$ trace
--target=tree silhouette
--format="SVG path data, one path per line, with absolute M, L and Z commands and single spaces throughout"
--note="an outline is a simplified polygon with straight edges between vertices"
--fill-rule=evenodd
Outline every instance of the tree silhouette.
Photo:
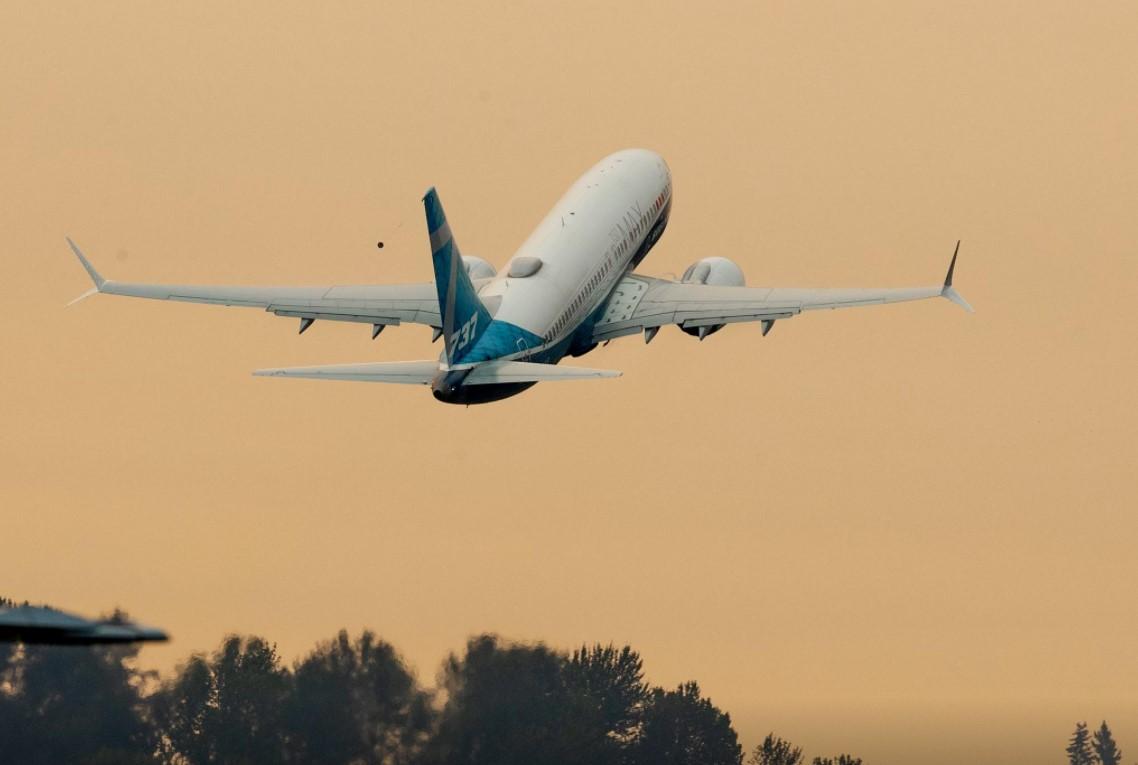
M 749 765 L 800 765 L 803 761 L 802 750 L 788 742 L 776 736 L 772 732 L 766 736 L 763 742 L 754 749 L 749 759 Z
M 132 666 L 138 648 L 131 646 L 34 646 L 8 647 L 0 679 L 0 762 L 32 765 L 68 762 L 141 764 L 152 762 L 154 732 L 144 715 L 139 690 L 148 676 Z
M 600 765 L 625 763 L 637 739 L 648 694 L 639 655 L 630 648 L 598 645 L 584 646 L 568 655 L 541 645 L 510 644 L 488 634 L 469 640 L 464 657 L 451 656 L 444 664 L 438 680 L 447 699 L 423 760 L 428 763 L 503 763 L 572 764 L 586 762 Z
M 9 666 L 17 647 L 14 643 L 0 643 L 0 677 L 8 672 Z M 0 693 L 0 721 L 5 720 L 3 706 L 8 698 L 6 694 Z M 9 599 L 0 595 L 0 608 L 12 608 L 15 604 Z M 2 734 L 5 732 L 0 728 L 0 740 L 3 740 Z
M 1102 721 L 1100 728 L 1093 734 L 1092 747 L 1098 762 L 1102 765 L 1119 765 L 1122 759 L 1122 752 L 1117 746 L 1109 727 L 1106 722 Z
M 644 713 L 643 724 L 637 741 L 632 751 L 631 761 L 639 765 L 739 765 L 742 761 L 742 750 L 727 714 L 721 711 L 701 695 L 699 687 L 695 682 L 687 682 L 670 692 L 659 688 L 652 691 Z
M 6 643 L 0 642 L 0 673 L 7 672 L 17 649 L 16 643 Z M 17 604 L 13 601 L 3 596 L 0 596 L 0 608 L 14 608 Z M 0 705 L 2 705 L 7 697 L 6 695 L 0 693 Z M 0 733 L 4 733 L 1 729 Z M 1 715 L 3 710 L 0 710 Z
M 1078 722 L 1066 750 L 1070 765 L 1094 765 L 1095 761 L 1091 747 L 1089 731 L 1085 722 Z
M 244 765 L 285 761 L 286 746 L 282 718 L 290 683 L 287 671 L 282 668 L 274 646 L 261 638 L 230 635 L 212 656 L 194 655 L 152 698 L 153 715 L 163 734 L 159 750 L 165 762 L 192 765 L 222 763 Z
M 433 720 L 430 695 L 418 688 L 415 679 L 391 645 L 365 630 L 354 643 L 343 629 L 335 639 L 320 645 L 294 667 L 293 692 L 288 704 L 289 760 L 296 763 L 351 763 L 361 765 L 401 765 L 412 760 L 424 744 Z
M 603 646 L 598 644 L 591 647 L 583 646 L 572 653 L 564 663 L 563 674 L 569 698 L 571 713 L 568 723 L 577 727 L 572 733 L 579 743 L 578 757 L 598 765 L 621 762 L 641 722 L 644 705 L 648 697 L 648 687 L 643 680 L 642 659 L 628 645 L 618 650 L 614 645 Z
M 742 765 L 742 751 L 729 716 L 703 697 L 696 682 L 686 683 L 671 691 L 646 685 L 641 657 L 629 647 L 595 644 L 566 653 L 538 644 L 509 643 L 489 634 L 470 639 L 462 656 L 450 655 L 438 675 L 440 709 L 431 692 L 423 689 L 392 646 L 366 630 L 355 640 L 342 631 L 287 668 L 283 667 L 274 645 L 260 637 L 227 636 L 212 654 L 194 654 L 165 681 L 135 668 L 136 646 L 58 647 L 0 644 L 0 763 L 28 764 L 76 762 L 94 765 L 277 765 L 641 765 Z M 803 765 L 802 750 L 771 734 L 752 752 L 747 765 Z M 1121 756 L 1104 721 L 1092 742 L 1104 765 L 1118 765 Z M 1069 751 L 1083 752 L 1076 765 L 1091 765 L 1090 734 L 1081 723 Z M 815 758 L 814 765 L 860 765 L 862 760 L 843 754 L 836 758 Z
M 453 655 L 445 662 L 439 680 L 448 697 L 425 759 L 429 763 L 463 763 L 467 765 L 539 765 L 574 761 L 570 737 L 579 727 L 565 719 L 572 708 L 563 675 L 564 658 L 543 645 L 503 645 L 496 636 L 484 635 L 470 640 L 462 658 Z

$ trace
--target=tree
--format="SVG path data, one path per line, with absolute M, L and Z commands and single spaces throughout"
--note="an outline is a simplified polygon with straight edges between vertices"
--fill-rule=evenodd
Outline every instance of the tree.
M 626 646 L 619 649 L 612 645 L 597 645 L 578 648 L 563 661 L 563 678 L 566 688 L 568 705 L 565 711 L 566 733 L 574 759 L 599 765 L 622 762 L 641 723 L 644 705 L 648 697 L 648 688 L 643 679 L 643 663 L 638 653 Z
M 749 760 L 750 765 L 800 765 L 803 760 L 802 750 L 788 742 L 776 736 L 772 732 L 766 736 L 763 742 L 754 749 Z
M 17 649 L 17 643 L 0 642 L 0 678 L 5 677 L 4 673 L 8 672 L 9 665 L 16 655 Z M 19 604 L 14 601 L 6 597 L 0 596 L 0 609 L 16 608 Z M 0 705 L 5 697 L 4 691 L 5 689 L 0 681 Z M 25 601 L 24 605 L 28 605 Z
M 425 758 L 428 763 L 463 763 L 467 765 L 547 765 L 580 761 L 574 756 L 572 731 L 580 728 L 569 720 L 572 706 L 563 675 L 564 658 L 543 645 L 503 645 L 496 636 L 485 635 L 470 639 L 463 658 L 452 655 L 444 664 L 439 680 L 448 697 Z
M 1092 747 L 1098 762 L 1102 765 L 1119 765 L 1122 759 L 1122 755 L 1106 722 L 1102 721 L 1100 728 L 1093 734 Z
M 400 765 L 411 761 L 423 746 L 432 724 L 431 696 L 418 688 L 414 678 L 392 646 L 365 630 L 356 641 L 351 641 L 346 631 L 341 631 L 334 640 L 321 644 L 295 666 L 288 718 L 290 760 L 297 763 L 350 763 L 364 765 Z
M 824 758 L 820 757 L 815 757 L 812 762 L 812 765 L 862 765 L 862 759 L 848 754 L 840 754 L 836 758 L 828 757 Z
M 1066 750 L 1070 765 L 1095 765 L 1095 760 L 1091 748 L 1089 731 L 1085 722 L 1078 722 Z
M 282 719 L 290 683 L 287 671 L 282 668 L 275 647 L 261 638 L 230 635 L 212 656 L 194 655 L 152 698 L 153 715 L 162 732 L 160 751 L 165 762 L 192 765 L 219 763 L 243 765 L 284 761 L 285 757 L 285 735 Z
M 702 697 L 698 684 L 688 681 L 672 692 L 657 688 L 652 691 L 644 712 L 643 723 L 630 761 L 639 765 L 739 765 L 742 761 L 742 750 L 728 715 L 714 706 L 710 700 Z
M 9 664 L 15 654 L 16 649 L 16 645 L 12 643 L 4 643 L 0 642 L 0 681 L 5 677 L 8 671 Z M 11 608 L 15 606 L 14 602 L 7 598 L 0 596 L 0 609 Z M 0 705 L 1 707 L 4 703 L 8 695 L 4 693 L 5 688 L 0 683 Z
M 21 646 L 9 651 L 0 676 L 0 761 L 26 764 L 71 762 L 140 764 L 153 762 L 154 733 L 144 714 L 140 691 L 148 675 L 137 670 L 133 663 L 138 651 L 136 646 Z

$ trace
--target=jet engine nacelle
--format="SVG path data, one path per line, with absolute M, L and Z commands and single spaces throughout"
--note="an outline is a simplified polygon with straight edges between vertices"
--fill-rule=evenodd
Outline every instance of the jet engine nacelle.
M 681 281 L 685 283 L 694 283 L 721 286 L 745 286 L 744 274 L 736 263 L 724 257 L 708 257 L 695 262 L 684 272 Z
M 496 275 L 496 269 L 488 262 L 478 257 L 466 255 L 460 256 L 468 275 L 472 280 L 492 278 Z
M 745 277 L 738 265 L 729 259 L 721 257 L 708 257 L 693 263 L 684 273 L 681 280 L 684 283 L 703 284 L 715 286 L 731 286 L 740 287 L 745 286 Z M 694 327 L 680 327 L 685 333 L 702 338 L 721 329 L 724 325 L 719 324 Z

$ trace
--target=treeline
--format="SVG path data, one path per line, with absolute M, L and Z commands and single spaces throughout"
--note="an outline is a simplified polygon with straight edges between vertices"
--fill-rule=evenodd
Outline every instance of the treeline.
M 594 645 L 563 653 L 540 644 L 518 644 L 488 634 L 470 639 L 462 655 L 450 655 L 439 671 L 436 689 L 423 688 L 393 647 L 367 631 L 353 639 L 343 631 L 288 667 L 283 663 L 274 645 L 259 637 L 228 636 L 213 654 L 194 654 L 168 679 L 136 668 L 137 648 L 126 646 L 78 648 L 0 645 L 0 763 L 142 765 L 256 765 L 272 763 L 346 765 L 727 765 L 800 765 L 802 751 L 772 735 L 745 757 L 728 714 L 717 708 L 693 681 L 668 690 L 646 684 L 640 656 L 629 647 Z M 858 757 L 814 758 L 813 765 L 860 765 Z

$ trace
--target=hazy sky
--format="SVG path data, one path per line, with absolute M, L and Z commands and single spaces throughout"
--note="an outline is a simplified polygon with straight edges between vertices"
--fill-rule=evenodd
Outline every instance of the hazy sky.
M 1138 7 L 1135 3 L 518 3 L 482 4 L 20 3 L 0 2 L 0 268 L 6 306 L 0 338 L 0 509 L 4 532 L 0 592 L 94 614 L 118 604 L 173 633 L 172 644 L 144 649 L 144 661 L 163 670 L 231 630 L 268 635 L 289 660 L 341 627 L 371 627 L 398 646 L 429 684 L 443 655 L 482 629 L 568 647 L 583 641 L 628 642 L 642 652 L 651 681 L 669 685 L 693 678 L 730 713 L 748 748 L 772 728 L 818 754 L 851 749 L 876 765 L 1056 760 L 1076 719 L 1110 720 L 1125 751 L 1138 752 L 1136 339 L 1138 266 Z M 463 251 L 502 264 L 573 179 L 604 154 L 628 146 L 653 147 L 671 163 L 676 195 L 670 228 L 640 270 L 673 275 L 708 254 L 734 258 L 755 286 L 897 286 L 940 282 L 956 239 L 964 239 L 955 281 L 976 315 L 941 301 L 800 316 L 761 338 L 757 325 L 729 328 L 704 342 L 666 328 L 651 346 L 627 337 L 581 361 L 626 372 L 621 380 L 541 385 L 514 400 L 470 409 L 440 405 L 422 388 L 251 378 L 255 367 L 434 357 L 426 327 L 394 328 L 372 343 L 368 326 L 319 323 L 300 338 L 295 323 L 258 312 L 99 297 L 63 308 L 90 284 L 62 241 L 70 233 L 108 277 L 159 281 L 300 284 L 426 281 L 432 275 L 419 197 L 436 184 Z

